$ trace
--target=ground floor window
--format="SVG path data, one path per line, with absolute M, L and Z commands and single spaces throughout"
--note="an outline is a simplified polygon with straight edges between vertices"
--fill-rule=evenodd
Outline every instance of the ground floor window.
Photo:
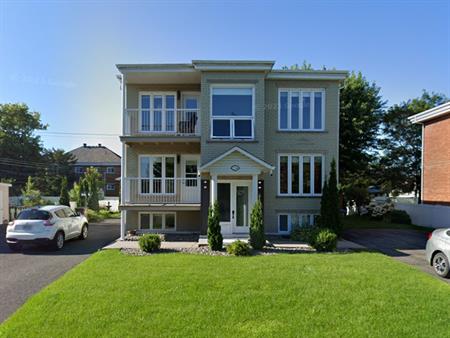
M 301 227 L 315 225 L 317 222 L 318 214 L 305 214 L 289 213 L 284 214 L 278 214 L 278 229 L 280 233 L 288 233 L 292 231 L 296 227 Z
M 107 183 L 106 186 L 106 190 L 109 191 L 114 191 L 115 189 L 115 184 L 113 183 Z
M 139 215 L 139 229 L 160 230 L 175 230 L 176 226 L 176 213 L 167 213 L 155 212 L 149 213 L 145 212 L 141 212 Z

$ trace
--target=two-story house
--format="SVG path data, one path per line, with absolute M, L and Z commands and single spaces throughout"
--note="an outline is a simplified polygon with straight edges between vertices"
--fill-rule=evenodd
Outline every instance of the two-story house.
M 220 207 L 221 230 L 224 235 L 247 234 L 249 230 L 250 212 L 258 197 L 263 201 L 265 230 L 269 234 L 287 234 L 294 226 L 314 223 L 319 212 L 322 186 L 333 158 L 338 160 L 339 110 L 339 84 L 348 75 L 346 71 L 320 71 L 274 70 L 272 61 L 210 61 L 198 60 L 188 64 L 121 64 L 116 66 L 120 72 L 123 112 L 122 161 L 121 236 L 128 230 L 138 229 L 142 231 L 206 233 L 208 207 L 217 199 Z
M 85 143 L 81 146 L 68 152 L 73 155 L 77 162 L 73 166 L 74 173 L 73 177 L 73 181 L 69 182 L 70 188 L 75 180 L 76 183 L 84 174 L 87 168 L 92 167 L 96 168 L 100 174 L 103 182 L 103 186 L 102 189 L 106 197 L 118 197 L 120 193 L 120 184 L 119 179 L 121 176 L 121 160 L 120 156 L 105 146 L 101 144 L 90 146 Z

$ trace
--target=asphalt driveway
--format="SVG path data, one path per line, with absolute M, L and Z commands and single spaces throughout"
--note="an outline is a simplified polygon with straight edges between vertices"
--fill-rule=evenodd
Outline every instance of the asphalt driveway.
M 450 284 L 450 279 L 439 278 L 433 271 L 432 267 L 428 264 L 425 258 L 425 248 L 427 240 L 427 233 L 415 230 L 391 229 L 351 229 L 344 232 L 343 237 L 348 240 L 364 246 L 369 249 L 379 251 L 395 259 L 410 265 L 414 266 L 423 271 L 430 274 L 439 279 Z
M 0 323 L 2 322 L 27 300 L 31 296 L 75 266 L 87 258 L 93 253 L 112 241 L 118 238 L 120 232 L 119 220 L 109 220 L 102 223 L 90 225 L 88 238 L 84 241 L 77 240 L 73 240 L 66 242 L 64 248 L 60 251 L 55 252 L 44 248 L 36 247 L 30 247 L 18 252 L 13 252 L 7 247 L 5 239 L 5 227 L 1 227 L 0 236 Z

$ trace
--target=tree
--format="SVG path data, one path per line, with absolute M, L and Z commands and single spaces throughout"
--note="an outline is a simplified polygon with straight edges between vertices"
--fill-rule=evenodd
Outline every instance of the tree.
M 263 217 L 262 204 L 259 198 L 252 209 L 250 219 L 250 242 L 251 246 L 255 249 L 262 249 L 264 246 L 266 241 L 265 237 L 264 228 Z
M 340 177 L 339 182 L 344 185 L 350 184 L 357 178 L 363 177 L 370 178 L 369 165 L 377 155 L 377 139 L 379 132 L 379 125 L 382 118 L 382 114 L 385 103 L 382 99 L 380 93 L 380 88 L 375 83 L 371 83 L 360 73 L 353 72 L 346 79 L 340 93 L 340 118 L 339 173 Z
M 214 204 L 209 206 L 208 213 L 208 231 L 207 229 L 208 244 L 211 250 L 221 250 L 223 246 L 223 238 L 221 234 L 220 219 L 220 214 L 218 201 L 215 201 Z
M 311 63 L 308 63 L 305 59 L 300 67 L 299 64 L 295 64 L 290 66 L 291 67 L 285 66 L 283 66 L 282 69 L 285 70 L 313 70 Z
M 34 176 L 39 168 L 43 167 L 41 156 L 42 146 L 40 137 L 33 134 L 37 130 L 45 130 L 48 126 L 40 122 L 40 113 L 30 111 L 26 104 L 14 103 L 16 104 L 0 104 L 0 176 L 14 180 L 13 187 L 13 193 L 18 193 L 20 189 L 27 181 L 27 176 Z
M 379 141 L 383 151 L 382 155 L 377 165 L 380 183 L 390 187 L 401 192 L 415 192 L 416 197 L 420 197 L 421 185 L 421 125 L 409 123 L 408 117 L 424 111 L 446 102 L 448 99 L 445 95 L 424 91 L 420 97 L 405 101 L 389 108 L 383 117 L 382 130 L 382 135 Z
M 41 194 L 39 190 L 35 188 L 31 176 L 29 176 L 26 183 L 25 187 L 22 191 L 23 202 L 22 204 L 26 207 L 31 207 L 40 205 L 44 204 L 44 202 L 41 196 Z
M 65 177 L 63 177 L 61 181 L 61 186 L 60 197 L 59 201 L 60 205 L 65 205 L 70 206 L 70 201 L 68 189 L 68 185 L 67 178 Z
M 327 182 L 325 182 L 324 188 L 322 193 L 321 206 L 321 213 L 319 221 L 319 226 L 324 228 L 328 228 L 332 230 L 338 234 L 341 232 L 342 228 L 340 217 L 339 206 L 339 196 L 337 184 L 336 163 L 334 159 L 332 159 L 329 177 Z
M 87 197 L 87 204 L 88 208 L 97 211 L 99 210 L 99 188 L 102 184 L 101 176 L 97 169 L 93 167 L 89 167 L 91 168 L 87 168 L 82 179 L 84 183 L 85 190 Z
M 82 184 L 80 183 L 74 182 L 73 187 L 69 192 L 69 200 L 73 202 L 76 202 L 78 207 L 86 206 L 85 205 L 82 195 Z

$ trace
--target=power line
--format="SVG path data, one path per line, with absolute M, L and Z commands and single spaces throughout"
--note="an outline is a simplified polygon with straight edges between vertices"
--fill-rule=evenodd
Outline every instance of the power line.
M 60 135 L 61 136 L 94 136 L 113 137 L 118 137 L 121 135 L 120 134 L 100 133 L 83 133 L 67 132 L 39 131 L 39 130 L 35 132 L 43 135 L 54 136 Z

